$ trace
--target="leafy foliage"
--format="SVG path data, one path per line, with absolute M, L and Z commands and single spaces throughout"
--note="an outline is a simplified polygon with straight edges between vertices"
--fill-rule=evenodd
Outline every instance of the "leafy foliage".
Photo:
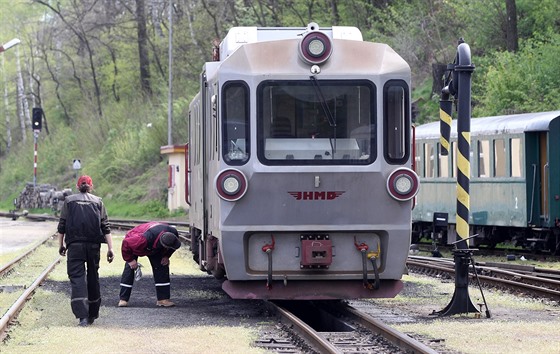
M 14 50 L 1 54 L 5 64 L 1 72 L 0 92 L 7 92 L 0 102 L 0 112 L 10 113 L 0 123 L 0 201 L 11 200 L 33 177 L 33 135 L 23 109 L 25 99 L 29 109 L 38 105 L 44 108 L 49 131 L 43 130 L 38 139 L 38 182 L 58 185 L 60 189 L 74 186 L 75 172 L 71 166 L 73 159 L 81 159 L 84 172 L 93 176 L 97 191 L 111 207 L 130 215 L 157 214 L 166 207 L 166 164 L 159 152 L 161 146 L 168 144 L 169 16 L 169 2 L 149 0 L 94 1 L 0 0 L 0 43 L 19 36 L 23 43 Z M 257 1 L 231 0 L 225 1 L 179 0 L 173 2 L 173 65 L 171 69 L 173 98 L 172 143 L 181 144 L 187 140 L 188 105 L 197 90 L 202 65 L 211 59 L 213 41 L 223 38 L 231 26 L 305 26 L 312 21 L 324 27 L 335 25 L 359 27 L 365 40 L 388 43 L 410 63 L 413 74 L 413 99 L 417 104 L 417 124 L 438 119 L 438 92 L 433 92 L 432 64 L 448 64 L 454 60 L 458 38 L 463 38 L 471 47 L 476 70 L 473 75 L 473 116 L 557 109 L 560 105 L 559 85 L 560 23 L 557 18 L 560 8 L 558 0 L 516 0 L 520 46 L 519 52 L 506 52 L 507 24 L 505 0 L 448 1 L 444 0 L 331 0 Z M 147 77 L 141 78 L 138 24 L 147 24 Z M 137 17 L 136 5 L 145 4 L 145 18 Z M 142 91 L 142 79 L 150 80 L 151 94 Z M 24 88 L 23 97 L 17 95 L 18 73 Z M 8 130 L 13 144 L 8 152 Z M 130 209 L 124 205 L 134 202 Z
M 481 107 L 477 109 L 478 114 L 485 116 L 540 111 L 557 110 L 559 105 L 560 83 L 560 68 L 557 64 L 560 53 L 560 34 L 555 34 L 541 38 L 535 38 L 524 41 L 518 53 L 502 52 L 495 52 L 486 62 L 488 66 L 484 74 L 484 87 L 477 86 L 477 90 L 480 94 Z

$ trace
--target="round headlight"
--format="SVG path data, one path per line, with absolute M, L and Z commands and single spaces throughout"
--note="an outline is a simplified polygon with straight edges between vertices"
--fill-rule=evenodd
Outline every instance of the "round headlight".
M 322 40 L 318 39 L 320 38 L 315 38 L 310 41 L 308 47 L 309 54 L 315 57 L 319 57 L 324 53 L 325 49 L 325 45 Z
M 395 170 L 391 174 L 387 180 L 387 190 L 390 196 L 396 200 L 401 201 L 406 201 L 412 199 L 417 193 L 419 189 L 419 179 L 416 173 L 410 169 L 402 167 Z
M 397 176 L 394 182 L 395 186 L 395 189 L 399 194 L 404 195 L 409 194 L 413 186 L 413 184 L 412 179 L 407 175 L 403 174 L 398 176 Z
M 311 31 L 303 37 L 299 43 L 299 54 L 302 59 L 309 64 L 320 64 L 326 61 L 332 53 L 332 42 L 329 36 L 322 32 L 318 31 Z
M 235 175 L 229 175 L 224 178 L 223 183 L 223 188 L 225 193 L 229 195 L 233 195 L 237 193 L 239 191 L 240 187 L 240 182 Z
M 216 192 L 221 199 L 228 201 L 236 201 L 243 197 L 247 190 L 247 180 L 244 174 L 240 171 L 236 169 L 228 169 L 223 171 L 216 176 L 215 183 Z

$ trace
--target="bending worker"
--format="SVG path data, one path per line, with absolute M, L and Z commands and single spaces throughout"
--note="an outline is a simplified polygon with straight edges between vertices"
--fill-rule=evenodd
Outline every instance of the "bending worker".
M 119 307 L 127 307 L 131 294 L 134 281 L 134 272 L 138 267 L 137 258 L 143 256 L 147 256 L 152 267 L 156 291 L 157 299 L 156 306 L 170 307 L 176 305 L 170 299 L 170 284 L 169 259 L 174 252 L 179 248 L 181 244 L 178 238 L 178 233 L 176 229 L 168 224 L 157 222 L 148 222 L 135 227 L 126 234 L 122 244 L 122 256 L 126 263 L 122 274 L 120 286 L 120 300 L 118 304 Z

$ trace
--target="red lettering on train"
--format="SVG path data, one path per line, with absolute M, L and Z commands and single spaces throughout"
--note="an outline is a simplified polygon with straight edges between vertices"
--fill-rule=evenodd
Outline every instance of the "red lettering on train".
M 288 193 L 292 196 L 297 200 L 334 200 L 346 192 L 344 191 L 289 191 Z

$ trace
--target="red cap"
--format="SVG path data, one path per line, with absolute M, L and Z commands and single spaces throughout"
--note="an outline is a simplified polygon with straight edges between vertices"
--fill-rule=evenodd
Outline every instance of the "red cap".
M 77 187 L 80 188 L 81 185 L 86 184 L 92 187 L 93 187 L 93 183 L 91 177 L 86 175 L 84 175 L 79 178 L 77 183 Z

